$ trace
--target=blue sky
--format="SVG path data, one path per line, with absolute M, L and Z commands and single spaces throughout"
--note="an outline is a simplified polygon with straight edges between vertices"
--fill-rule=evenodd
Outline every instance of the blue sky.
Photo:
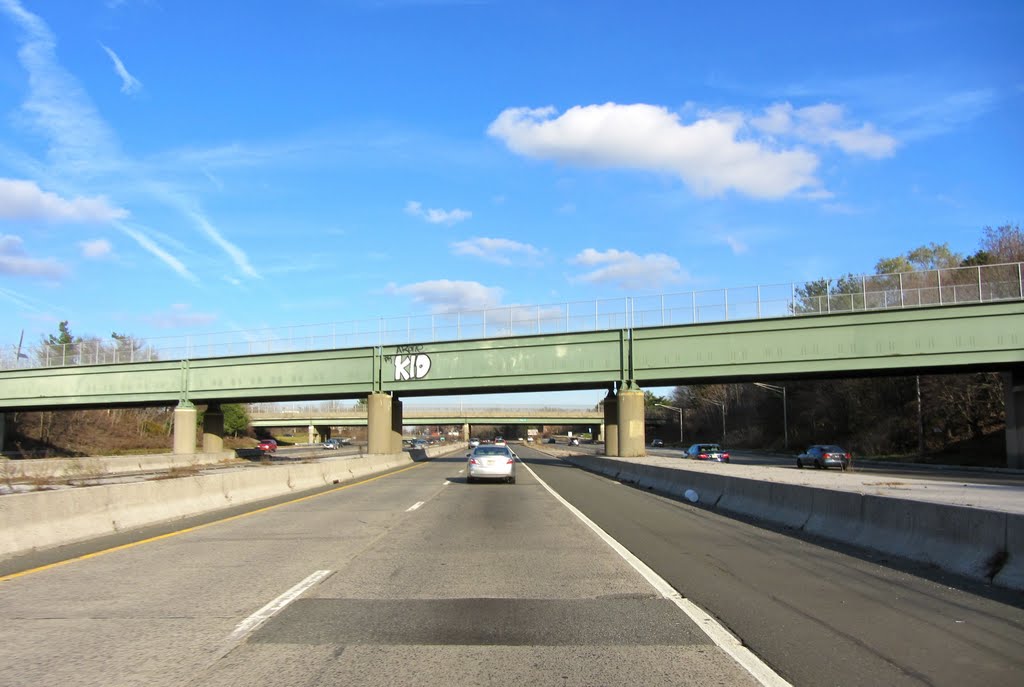
M 1024 220 L 1024 55 L 1024 2 L 1003 2 L 717 3 L 495 0 L 297 0 L 288 4 L 234 0 L 0 0 L 0 306 L 4 313 L 3 345 L 36 341 L 66 319 L 77 336 L 108 336 L 112 331 L 153 338 L 522 304 L 538 304 L 796 281 L 873 270 L 876 261 L 934 241 L 968 254 L 976 250 L 982 227 Z

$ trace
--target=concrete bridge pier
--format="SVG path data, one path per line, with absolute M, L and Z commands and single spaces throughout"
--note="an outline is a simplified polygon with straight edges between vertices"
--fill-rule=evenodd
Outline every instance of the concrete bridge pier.
M 224 449 L 224 416 L 220 403 L 210 403 L 204 413 L 203 424 L 202 447 L 203 452 L 209 454 L 222 452 Z
M 389 454 L 392 450 L 392 398 L 388 393 L 374 392 L 367 397 L 367 416 L 368 446 L 367 453 L 372 454 Z
M 619 390 L 618 397 L 618 440 L 620 457 L 640 457 L 646 455 L 645 442 L 645 402 L 643 390 Z
M 403 402 L 396 397 L 392 399 L 391 420 L 391 449 L 390 453 L 401 453 L 403 449 L 402 441 L 403 437 Z
M 619 456 L 618 415 L 618 400 L 613 390 L 609 391 L 603 402 L 604 420 L 603 424 L 605 437 L 605 455 L 609 457 L 615 457 Z
M 312 429 L 310 443 L 320 443 L 330 438 L 331 438 L 331 426 L 314 426 Z
M 307 433 L 308 443 L 311 445 L 315 443 L 314 441 L 316 432 L 314 425 L 310 424 L 307 429 Z
M 469 423 L 463 423 L 462 431 L 462 435 L 461 437 L 463 441 L 469 441 L 470 437 L 470 427 Z
M 187 401 L 180 401 L 178 405 L 173 412 L 173 453 L 177 455 L 192 454 L 196 453 L 196 437 L 197 411 L 194 405 Z
M 1024 368 L 1016 368 L 1004 374 L 1004 378 L 1006 422 L 1006 441 L 1007 467 L 1013 469 L 1024 469 Z

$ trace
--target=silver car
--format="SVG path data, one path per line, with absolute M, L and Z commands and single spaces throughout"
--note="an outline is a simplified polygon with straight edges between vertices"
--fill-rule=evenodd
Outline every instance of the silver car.
M 515 484 L 516 480 L 515 471 L 516 454 L 506 445 L 485 444 L 473 449 L 467 456 L 467 482 L 471 483 L 484 479 L 502 480 L 510 484 Z

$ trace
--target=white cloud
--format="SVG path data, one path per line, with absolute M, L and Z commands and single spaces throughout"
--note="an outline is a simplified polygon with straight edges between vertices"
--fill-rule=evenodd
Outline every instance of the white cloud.
M 121 92 L 127 94 L 133 94 L 141 90 L 142 86 L 141 82 L 129 73 L 118 55 L 111 49 L 101 43 L 100 45 L 112 60 L 115 70 L 122 80 Z
M 54 193 L 43 191 L 34 181 L 0 178 L 0 219 L 36 219 L 52 221 L 83 222 L 105 222 L 126 217 L 129 213 L 122 208 L 112 207 L 104 197 L 64 199 Z
M 438 313 L 485 309 L 495 307 L 501 303 L 502 289 L 495 287 L 488 287 L 476 282 L 464 281 L 434 280 L 402 286 L 389 285 L 388 290 L 391 294 L 412 296 L 414 302 L 428 305 L 434 313 Z
M 775 199 L 820 188 L 821 182 L 814 176 L 819 162 L 816 155 L 804 149 L 774 150 L 765 142 L 741 139 L 743 117 L 728 114 L 708 115 L 690 124 L 681 123 L 679 115 L 661 107 L 644 104 L 623 105 L 608 103 L 602 105 L 576 106 L 557 117 L 555 108 L 510 108 L 502 112 L 488 128 L 489 134 L 503 141 L 512 151 L 528 156 L 593 167 L 620 167 L 677 174 L 695 193 L 706 196 L 718 195 L 731 190 L 758 198 Z
M 665 254 L 651 254 L 640 256 L 632 252 L 613 249 L 601 252 L 588 247 L 569 262 L 589 268 L 598 268 L 586 274 L 577 277 L 576 280 L 591 283 L 610 283 L 624 289 L 657 288 L 668 282 L 682 281 L 685 277 L 677 260 Z
M 218 320 L 216 314 L 192 312 L 189 304 L 172 304 L 168 310 L 160 311 L 141 318 L 157 327 L 167 329 L 176 329 L 186 327 L 207 325 Z
M 747 252 L 749 248 L 748 244 L 737 237 L 732 235 L 724 235 L 719 239 L 724 243 L 729 246 L 732 252 L 737 255 Z
M 845 122 L 845 114 L 843 108 L 835 104 L 827 103 L 796 109 L 788 102 L 773 105 L 765 109 L 763 116 L 753 118 L 749 121 L 753 127 L 767 134 L 778 137 L 791 137 L 797 140 L 818 145 L 834 145 L 847 154 L 864 156 L 876 159 L 893 156 L 897 143 L 896 139 L 877 131 L 873 124 L 867 123 L 852 127 Z
M 409 201 L 406 206 L 405 212 L 410 215 L 423 218 L 426 221 L 433 224 L 439 224 L 444 223 L 450 225 L 469 219 L 472 215 L 472 212 L 456 208 L 452 210 L 448 211 L 441 209 L 424 209 L 421 202 L 415 201 Z
M 11 235 L 0 235 L 0 274 L 15 276 L 29 276 L 55 278 L 63 277 L 68 271 L 66 267 L 53 258 L 46 258 L 42 259 L 29 257 L 24 250 L 22 237 Z
M 540 251 L 532 245 L 526 244 L 503 238 L 492 238 L 481 237 L 462 241 L 451 243 L 453 251 L 456 255 L 468 255 L 477 257 L 483 260 L 505 265 L 513 264 L 515 258 L 524 259 L 534 258 L 540 255 Z
M 100 258 L 109 255 L 112 251 L 112 245 L 105 239 L 98 239 L 94 240 L 79 242 L 79 246 L 84 257 L 89 258 Z

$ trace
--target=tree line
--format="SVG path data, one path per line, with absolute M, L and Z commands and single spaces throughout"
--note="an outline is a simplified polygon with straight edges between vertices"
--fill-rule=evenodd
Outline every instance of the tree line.
M 966 459 L 994 465 L 1005 465 L 1005 430 L 1004 381 L 998 372 L 965 373 L 858 378 L 770 380 L 770 384 L 726 384 L 677 386 L 669 399 L 647 393 L 648 414 L 672 423 L 657 430 L 665 441 L 678 441 L 680 412 L 656 405 L 671 405 L 682 411 L 682 442 L 719 441 L 735 447 L 801 450 L 814 443 L 837 443 L 861 455 L 923 456 L 935 459 Z M 1024 263 L 1024 236 L 1018 224 L 983 228 L 977 252 L 964 256 L 950 249 L 947 243 L 921 246 L 901 255 L 879 259 L 874 270 L 883 280 L 898 272 L 937 270 L 949 280 L 943 288 L 977 289 L 978 272 L 955 268 Z M 792 307 L 796 313 L 821 312 L 821 297 L 864 294 L 865 277 L 851 273 L 839 278 L 816 280 L 799 289 Z M 1020 295 L 1019 273 L 1015 272 L 1001 283 L 1016 283 L 1015 295 Z M 781 388 L 785 388 L 785 409 Z M 955 276 L 971 273 L 969 278 Z

